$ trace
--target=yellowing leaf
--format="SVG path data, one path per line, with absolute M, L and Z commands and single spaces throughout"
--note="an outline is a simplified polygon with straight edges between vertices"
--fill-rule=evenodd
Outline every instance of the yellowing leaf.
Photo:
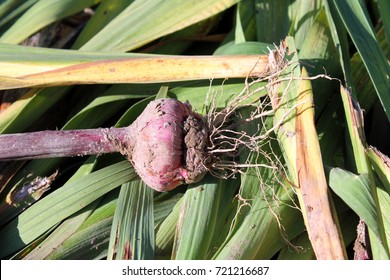
M 312 101 L 312 95 L 311 82 L 308 80 L 301 80 L 298 84 L 297 113 L 296 118 L 297 156 L 296 160 L 297 166 L 299 189 L 299 193 L 304 215 L 306 216 L 306 221 L 309 237 L 316 255 L 317 259 L 346 259 L 346 254 L 341 235 L 338 229 L 337 222 L 337 217 L 334 216 L 331 209 L 327 183 L 322 162 L 320 147 L 314 123 L 314 111 Z M 303 67 L 302 72 L 302 78 L 307 77 L 307 72 Z
M 170 56 L 134 58 L 103 60 L 78 64 L 49 71 L 39 72 L 27 75 L 10 77 L 0 77 L 0 89 L 9 89 L 14 88 L 82 84 L 109 83 L 149 83 L 192 80 L 241 77 L 254 76 L 264 76 L 268 70 L 268 56 L 264 55 L 260 56 L 254 55 L 238 55 L 236 56 Z

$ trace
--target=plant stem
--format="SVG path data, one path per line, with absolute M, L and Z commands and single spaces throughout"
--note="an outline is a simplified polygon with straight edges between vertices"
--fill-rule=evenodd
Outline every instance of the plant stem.
M 90 129 L 62 131 L 46 131 L 0 135 L 0 160 L 14 160 L 59 157 L 77 156 L 118 152 L 120 145 L 129 139 L 129 128 L 98 128 L 96 129 Z

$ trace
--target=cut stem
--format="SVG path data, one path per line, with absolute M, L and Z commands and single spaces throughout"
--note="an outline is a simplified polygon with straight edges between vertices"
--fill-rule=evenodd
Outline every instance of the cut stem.
M 0 135 L 0 160 L 12 160 L 63 157 L 77 156 L 98 154 L 118 152 L 118 143 L 122 143 L 131 137 L 129 137 L 130 128 L 98 128 L 92 129 L 61 131 L 46 131 Z

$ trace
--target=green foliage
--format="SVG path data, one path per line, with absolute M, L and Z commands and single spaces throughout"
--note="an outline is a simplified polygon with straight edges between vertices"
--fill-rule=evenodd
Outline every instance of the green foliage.
M 367 11 L 364 5 L 361 1 L 355 1 L 349 0 L 345 1 L 333 0 L 334 4 L 340 15 L 346 28 L 352 39 L 366 67 L 378 96 L 386 113 L 388 119 L 390 122 L 390 98 L 389 94 L 390 82 L 390 68 L 389 63 L 379 45 L 378 41 L 375 36 L 374 30 Z
M 138 179 L 122 185 L 113 221 L 108 252 L 108 259 L 154 259 L 154 227 L 153 204 L 153 190 L 148 187 L 142 180 Z
M 389 241 L 390 215 L 388 151 L 377 152 L 388 147 L 369 147 L 370 139 L 365 140 L 367 129 L 374 137 L 381 126 L 364 127 L 357 104 L 364 108 L 364 116 L 369 123 L 376 103 L 384 113 L 382 121 L 388 126 L 390 118 L 390 71 L 388 58 L 390 41 L 390 6 L 386 0 L 371 1 L 335 0 L 296 1 L 222 0 L 183 1 L 173 0 L 57 1 L 35 0 L 23 1 L 8 0 L 0 2 L 0 63 L 24 62 L 26 68 L 9 70 L 23 71 L 32 67 L 62 67 L 79 63 L 141 56 L 206 54 L 217 55 L 269 54 L 288 34 L 298 50 L 292 57 L 307 69 L 310 76 L 331 76 L 333 80 L 321 78 L 311 80 L 314 99 L 315 121 L 322 157 L 322 163 L 328 171 L 328 182 L 335 202 L 332 208 L 338 215 L 345 246 L 351 249 L 356 235 L 357 219 L 350 219 L 347 213 L 353 213 L 367 223 L 374 259 L 389 259 Z M 255 165 L 232 178 L 224 179 L 210 176 L 193 186 L 182 186 L 167 193 L 159 194 L 148 188 L 136 175 L 128 162 L 118 154 L 86 158 L 65 158 L 38 160 L 21 163 L 17 168 L 8 163 L 0 163 L 0 257 L 4 259 L 316 259 L 315 254 L 308 236 L 296 193 L 296 164 L 293 160 L 296 146 L 295 138 L 277 139 L 278 135 L 271 134 L 270 140 L 262 147 L 263 155 L 243 151 L 235 161 Z M 214 80 L 180 81 L 168 84 L 154 83 L 145 84 L 83 85 L 28 89 L 8 108 L 0 112 L 0 134 L 41 130 L 125 126 L 134 121 L 149 101 L 166 96 L 189 102 L 200 114 L 206 114 L 212 102 L 217 109 L 222 109 L 247 86 L 245 79 Z M 62 24 L 67 21 L 82 23 L 67 35 L 71 38 L 63 49 L 53 49 L 51 45 L 36 47 L 17 45 L 35 34 L 45 36 L 45 27 Z M 37 177 L 51 176 L 57 169 L 59 173 L 48 192 L 33 204 L 12 202 L 12 195 Z M 286 114 L 285 106 L 277 113 L 241 126 L 240 130 L 250 134 L 270 126 Z M 295 133 L 295 110 L 282 128 Z M 259 90 L 258 98 L 267 96 L 264 81 L 251 86 L 251 90 Z M 298 81 L 289 83 L 289 97 L 294 102 Z M 267 154 L 282 165 L 279 169 L 270 168 Z M 300 76 L 300 68 L 294 63 L 288 73 Z M 250 116 L 251 106 L 240 111 L 239 116 Z M 379 14 L 372 15 L 365 2 L 378 9 Z M 94 12 L 92 16 L 83 12 L 86 7 Z

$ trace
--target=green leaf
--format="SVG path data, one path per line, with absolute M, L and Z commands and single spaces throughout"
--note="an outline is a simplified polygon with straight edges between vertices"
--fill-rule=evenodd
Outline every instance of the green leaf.
M 23 97 L 15 102 L 6 110 L 0 113 L 0 133 L 4 134 L 7 133 L 13 133 L 23 131 L 41 116 L 54 104 L 64 96 L 66 92 L 66 88 L 51 88 L 43 90 L 39 89 L 32 89 L 27 92 Z
M 375 184 L 375 179 L 370 162 L 366 155 L 366 145 L 364 134 L 364 128 L 363 113 L 359 106 L 351 98 L 348 91 L 343 87 L 341 87 L 341 95 L 344 107 L 348 129 L 350 139 L 347 140 L 350 141 L 353 154 L 351 162 L 359 174 L 368 174 L 369 178 L 368 182 L 370 187 L 370 194 L 375 204 L 375 209 L 377 212 L 377 224 L 380 236 L 377 236 L 378 232 L 370 233 L 376 229 L 369 228 L 370 245 L 372 249 L 373 257 L 381 259 L 390 257 L 387 246 L 385 229 L 384 231 L 381 211 L 377 193 L 377 188 Z
M 310 26 L 306 26 L 304 34 L 297 32 L 302 35 L 300 44 L 296 43 L 299 50 L 299 58 L 305 66 L 310 76 L 315 76 L 321 74 L 326 74 L 332 77 L 336 77 L 340 71 L 339 57 L 331 35 L 331 31 L 324 7 L 313 16 L 304 23 L 311 22 Z M 316 116 L 320 115 L 322 111 L 327 104 L 327 102 L 332 96 L 336 95 L 339 85 L 337 82 L 326 79 L 315 79 L 311 81 L 314 94 L 314 102 L 316 105 Z M 312 11 L 313 13 L 317 11 L 318 10 Z M 312 48 L 314 44 L 316 47 Z
M 167 85 L 162 85 L 159 90 L 156 96 L 156 99 L 167 98 L 167 96 L 169 88 Z
M 81 259 L 89 260 L 94 259 L 100 259 L 106 256 L 107 252 L 107 246 L 110 235 L 110 231 L 112 222 L 112 218 L 107 218 L 91 225 L 87 228 L 79 231 L 64 242 L 64 244 L 52 254 L 49 258 L 54 260 L 58 259 L 62 260 L 66 259 L 70 260 Z
M 246 41 L 256 41 L 256 29 L 254 4 L 254 0 L 248 0 L 244 1 L 240 1 L 238 4 L 239 8 L 239 20 L 241 23 L 242 28 Z M 231 31 L 230 31 L 214 53 L 216 55 L 222 53 L 224 53 L 224 49 L 230 46 L 235 45 L 236 42 L 235 37 L 236 36 L 235 32 L 237 31 L 233 27 Z
M 235 29 L 235 42 L 236 44 L 243 43 L 246 41 L 244 31 L 243 29 L 240 15 L 241 5 L 242 2 L 239 2 L 236 9 L 236 15 L 235 20 L 236 18 Z
M 129 125 L 141 114 L 148 103 L 155 99 L 155 96 L 152 95 L 152 96 L 145 98 L 140 101 L 137 102 L 126 111 L 117 122 L 116 125 L 118 127 L 122 127 L 128 125 Z
M 4 257 L 18 250 L 38 237 L 53 226 L 86 206 L 114 188 L 134 178 L 135 174 L 127 161 L 123 161 L 82 177 L 69 183 L 37 202 L 22 213 L 3 228 L 0 232 L 0 244 L 2 248 L 0 257 Z
M 107 194 L 99 201 L 97 206 L 95 205 L 94 210 L 76 231 L 68 238 L 55 248 L 51 254 L 46 257 L 46 259 L 68 259 L 72 260 L 87 259 L 99 259 L 107 257 L 107 251 L 110 235 L 111 227 L 117 203 L 117 198 L 119 193 L 119 189 L 116 189 Z M 78 215 L 83 216 L 82 210 L 78 213 Z M 77 219 L 78 216 L 74 217 Z
M 293 238 L 304 230 L 304 226 L 301 217 L 301 213 L 291 207 L 294 203 L 293 191 L 290 186 L 285 185 L 274 168 L 276 163 L 277 159 L 281 157 L 281 152 L 275 139 L 271 140 L 267 139 L 256 144 L 261 148 L 261 152 L 251 152 L 244 150 L 240 156 L 240 163 L 245 163 L 254 166 L 246 169 L 241 176 L 241 181 L 238 198 L 235 202 L 236 206 L 233 219 L 227 222 L 230 228 L 229 233 L 224 242 L 211 258 L 215 259 L 238 259 L 242 260 L 255 259 L 269 259 L 272 257 Z M 266 124 L 259 121 L 253 121 L 240 126 L 237 131 L 245 131 L 247 135 L 253 135 L 257 133 L 258 127 L 265 127 Z M 244 118 L 249 116 L 254 108 L 241 109 L 239 113 Z
M 110 1 L 102 1 L 96 9 L 93 15 L 88 21 L 81 33 L 72 47 L 74 49 L 78 49 L 87 42 L 102 29 L 113 19 L 119 14 L 128 6 L 135 0 L 112 0 Z
M 312 25 L 318 25 L 318 16 L 320 11 L 323 6 L 324 1 L 320 0 L 312 0 L 309 5 L 306 0 L 298 0 L 291 4 L 289 11 L 289 15 L 292 20 L 292 22 L 289 33 L 290 36 L 294 36 L 295 41 L 298 49 L 304 47 L 309 48 L 310 45 L 305 44 L 307 37 L 313 37 L 313 28 L 319 28 Z M 317 33 L 319 40 L 316 45 L 319 46 L 320 53 L 324 47 L 324 35 L 328 34 Z M 317 48 L 311 48 L 314 53 Z M 283 8 L 286 9 L 287 5 Z M 326 41 L 325 45 L 328 43 Z
M 378 176 L 386 191 L 390 194 L 390 162 L 389 158 L 374 147 L 371 147 L 366 149 L 366 153 L 369 158 L 370 161 L 373 168 Z
M 357 175 L 339 168 L 332 168 L 329 175 L 329 185 L 336 194 L 354 211 L 360 216 L 375 235 L 378 241 L 377 244 L 382 244 L 380 250 L 381 254 L 380 259 L 389 259 L 390 257 L 388 250 L 386 248 L 388 244 L 383 244 L 382 235 L 381 233 L 383 225 L 380 220 L 375 202 L 371 192 L 370 182 L 367 175 Z
M 57 170 L 54 174 L 53 179 L 49 179 L 49 185 L 47 184 L 44 185 L 30 195 L 25 195 L 21 201 L 15 201 L 11 199 L 11 204 L 9 201 L 8 203 L 4 201 L 6 203 L 4 208 L 2 208 L 0 223 L 1 225 L 7 222 L 30 205 L 38 200 L 44 192 L 48 190 L 48 188 L 52 182 L 56 179 Z M 90 173 L 94 167 L 96 162 L 96 157 L 93 156 L 88 158 L 85 162 L 73 175 L 68 181 L 69 182 L 75 179 Z M 9 195 L 13 196 L 15 192 L 19 192 L 23 190 L 24 187 L 22 185 L 26 184 L 31 184 L 31 178 L 22 178 L 18 181 L 25 184 L 20 184 L 18 183 L 13 187 L 9 193 Z M 46 163 L 53 163 L 53 161 L 48 161 L 41 163 L 41 170 L 48 170 Z M 33 174 L 33 169 L 26 169 Z M 50 176 L 46 177 L 47 180 Z M 30 167 L 32 165 L 27 165 Z M 3 205 L 3 203 L 0 204 Z
M 368 113 L 372 108 L 378 101 L 378 97 L 376 93 L 375 94 L 375 89 L 367 70 L 365 66 L 359 53 L 358 52 L 354 54 L 350 60 L 351 62 L 351 72 L 353 79 L 356 91 L 356 98 L 363 109 Z M 379 25 L 376 31 L 376 37 L 386 57 L 390 57 L 390 45 L 386 41 L 385 32 L 383 26 Z
M 344 150 L 345 138 L 345 126 L 342 120 L 340 120 L 340 116 L 343 116 L 344 114 L 341 102 L 338 98 L 335 97 L 330 100 L 327 105 L 323 111 L 321 116 L 317 122 L 316 127 L 317 132 L 319 137 L 319 142 L 321 147 L 322 161 L 325 166 L 338 166 L 343 167 L 345 161 L 344 156 L 345 148 Z
M 192 107 L 199 113 L 205 115 L 210 108 L 211 100 L 213 100 L 213 105 L 218 110 L 226 107 L 233 98 L 245 89 L 245 84 L 244 80 L 238 79 L 230 79 L 227 81 L 216 80 L 208 81 L 198 81 L 183 83 L 169 89 L 169 96 L 177 99 L 183 102 L 190 101 Z M 253 103 L 253 100 L 256 100 L 262 96 L 266 95 L 266 91 L 259 89 L 264 89 L 265 83 L 255 83 L 250 89 L 254 91 L 257 90 L 256 94 L 245 100 L 245 105 Z
M 118 51 L 122 52 L 135 49 L 144 45 L 156 39 L 179 30 L 217 14 L 236 4 L 239 0 L 200 0 L 195 2 L 174 0 L 170 1 L 158 0 L 136 0 L 130 5 L 120 14 L 108 24 L 95 36 L 80 49 L 85 50 Z
M 183 196 L 182 192 L 177 194 L 175 194 L 171 197 L 167 199 L 160 200 L 155 198 L 154 209 L 154 221 L 156 230 L 160 228 L 161 225 L 172 212 L 175 207 L 182 202 L 179 202 Z M 172 195 L 169 193 L 162 193 L 162 195 L 166 194 L 170 196 Z
M 292 240 L 291 243 L 297 248 L 291 248 L 291 246 L 284 246 L 278 255 L 278 260 L 315 260 L 316 258 L 315 254 L 311 245 L 311 243 L 308 237 L 307 232 L 304 232 Z
M 0 42 L 5 43 L 17 44 L 19 43 L 42 28 L 54 22 L 83 10 L 84 8 L 93 6 L 101 1 L 99 0 L 42 0 L 39 1 L 20 17 L 17 22 L 0 37 Z M 29 25 L 29 29 L 25 27 Z
M 384 26 L 386 37 L 387 43 L 390 47 L 390 2 L 386 0 L 378 0 L 379 10 Z
M 215 29 L 217 25 L 220 21 L 223 15 L 222 14 L 218 14 L 211 17 L 189 26 L 162 37 L 149 45 L 144 46 L 141 52 L 148 53 L 168 55 L 172 54 L 175 55 L 182 54 L 193 46 L 196 46 L 197 42 L 197 38 L 208 38 L 208 34 Z M 198 54 L 211 53 L 214 48 L 211 44 L 207 49 L 200 51 Z M 218 34 L 215 35 L 216 39 L 223 36 Z M 214 35 L 210 35 L 211 38 Z
M 120 192 L 111 231 L 108 253 L 108 259 L 123 259 L 142 260 L 154 258 L 154 227 L 153 204 L 153 190 L 146 185 L 141 179 L 137 179 L 123 185 Z
M 227 185 L 226 181 L 213 178 L 207 178 L 201 183 L 196 184 L 186 191 L 181 206 L 179 220 L 177 225 L 173 251 L 171 256 L 175 259 L 207 259 L 212 248 L 212 242 L 218 233 L 217 226 L 223 219 L 220 209 L 221 204 L 225 205 L 231 198 L 225 197 Z
M 26 255 L 23 259 L 29 259 L 42 260 L 50 257 L 49 256 L 54 253 L 55 255 L 58 251 L 58 247 L 61 247 L 66 240 L 76 232 L 82 224 L 90 215 L 96 207 L 99 202 L 98 200 L 85 207 L 83 210 L 68 218 L 62 223 L 51 233 L 37 246 L 34 243 L 36 242 L 31 243 L 27 248 L 32 245 L 33 249 L 30 253 Z
M 356 99 L 354 87 L 353 78 L 351 73 L 351 69 L 350 60 L 348 35 L 345 27 L 332 1 L 323 1 L 323 5 L 325 9 L 328 22 L 333 41 L 339 57 L 339 63 L 343 72 L 345 82 L 347 87 L 351 87 L 351 92 Z
M 5 0 L 7 1 L 3 1 L 0 5 L 0 27 L 2 27 L 7 24 L 8 24 L 18 16 L 22 13 L 24 12 L 37 2 L 39 0 Z M 20 3 L 20 2 L 24 2 L 25 3 Z
M 145 96 L 129 94 L 122 94 L 118 95 L 108 94 L 104 93 L 97 93 L 100 95 L 93 99 L 89 104 L 84 107 L 65 124 L 62 129 L 89 128 L 91 128 L 102 124 L 113 115 L 129 103 L 125 101 Z
M 389 93 L 390 83 L 390 66 L 380 47 L 375 35 L 368 13 L 362 1 L 346 0 L 332 0 L 336 7 L 351 37 L 353 42 L 361 56 L 369 74 L 381 103 L 389 121 L 390 121 L 390 97 Z
M 231 45 L 226 46 L 222 49 L 221 49 L 216 53 L 214 54 L 222 55 L 220 54 L 229 55 L 250 54 L 258 55 L 261 54 L 268 54 L 271 49 L 272 51 L 275 47 L 274 45 L 265 43 L 257 42 L 245 42 L 243 43 L 238 43 Z
M 176 226 L 179 218 L 180 212 L 184 198 L 182 197 L 175 205 L 172 210 L 170 214 L 161 222 L 156 233 L 156 239 L 155 243 L 156 249 L 156 257 L 164 257 L 167 255 L 171 256 L 173 246 L 175 237 Z
M 383 220 L 384 228 L 386 233 L 387 243 L 388 249 L 390 246 L 390 197 L 389 193 L 382 190 L 383 189 L 378 189 L 378 195 L 381 209 Z
M 276 1 L 272 0 L 255 0 L 254 4 L 256 24 L 257 36 L 257 41 L 271 44 L 275 43 L 278 44 L 288 33 L 289 29 L 291 25 L 291 19 L 289 15 L 289 6 L 295 1 L 289 0 Z
M 68 218 L 63 222 L 51 233 L 37 246 L 34 242 L 25 248 L 32 247 L 33 250 L 22 259 L 44 259 L 54 251 L 57 246 L 58 246 L 74 233 L 93 211 L 96 207 L 99 201 L 97 200 L 86 207 L 77 213 Z M 78 169 L 68 181 L 69 184 L 72 181 L 91 173 L 95 166 L 96 162 L 96 157 L 93 156 L 88 158 L 84 164 Z
M 241 186 L 242 190 L 240 194 L 242 198 L 237 207 L 234 227 L 226 240 L 212 258 L 221 260 L 232 259 L 246 260 L 251 259 L 270 259 L 283 247 L 290 243 L 289 241 L 304 230 L 304 226 L 300 212 L 292 207 L 292 189 L 284 190 L 277 180 L 273 181 L 276 175 L 270 170 L 261 170 L 262 174 L 259 180 L 259 172 L 247 171 L 242 180 Z

